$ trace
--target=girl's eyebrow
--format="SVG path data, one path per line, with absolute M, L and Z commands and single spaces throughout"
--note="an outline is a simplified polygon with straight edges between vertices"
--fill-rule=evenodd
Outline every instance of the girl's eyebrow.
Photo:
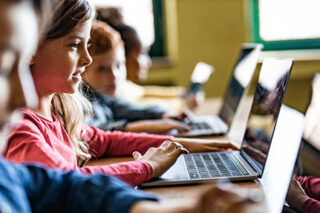
M 78 35 L 74 35 L 69 37 L 71 39 L 79 39 L 83 40 L 85 38 L 83 37 Z
M 77 39 L 84 40 L 86 39 L 82 36 L 78 35 L 72 35 L 67 39 Z M 91 40 L 91 38 L 89 38 L 88 41 L 89 43 Z

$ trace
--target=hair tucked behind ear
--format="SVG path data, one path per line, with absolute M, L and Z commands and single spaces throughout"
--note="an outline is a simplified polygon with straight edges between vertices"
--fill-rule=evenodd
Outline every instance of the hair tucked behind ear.
M 83 123 L 86 115 L 91 114 L 91 106 L 89 101 L 83 96 L 81 90 L 81 84 L 79 88 L 74 94 L 59 93 L 55 94 L 52 103 L 52 107 L 55 114 L 61 118 L 64 123 L 64 126 L 72 141 L 78 159 L 79 165 L 91 158 L 87 144 L 82 138 Z M 45 39 L 54 39 L 62 37 L 66 35 L 79 25 L 94 18 L 95 12 L 92 6 L 85 0 L 60 0 L 54 11 L 52 22 Z

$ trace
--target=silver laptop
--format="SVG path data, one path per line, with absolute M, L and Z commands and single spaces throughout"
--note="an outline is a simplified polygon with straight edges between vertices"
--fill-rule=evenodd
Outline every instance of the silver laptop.
M 191 137 L 205 135 L 216 135 L 223 134 L 227 133 L 230 126 L 233 120 L 239 105 L 241 101 L 245 96 L 248 86 L 250 83 L 258 61 L 262 47 L 264 47 L 260 44 L 243 44 L 239 57 L 235 65 L 234 70 L 224 97 L 223 104 L 220 110 L 219 115 L 201 116 L 195 116 L 193 120 L 189 123 L 191 130 L 187 132 L 179 133 L 176 132 L 172 135 L 178 136 Z
M 282 105 L 276 129 L 274 133 L 269 153 L 265 166 L 263 175 L 260 181 L 262 185 L 265 196 L 265 200 L 267 208 L 265 212 L 272 213 L 278 213 L 282 212 L 283 204 L 284 204 L 291 177 L 299 149 L 304 128 L 304 118 L 303 114 L 284 105 Z
M 222 152 L 215 152 L 188 154 L 181 155 L 173 166 L 165 173 L 161 177 L 142 184 L 142 187 L 153 186 L 169 185 L 186 184 L 211 182 L 218 179 L 243 180 L 255 179 L 262 176 L 264 167 L 268 154 L 277 120 L 293 63 L 292 59 L 277 59 L 271 58 L 264 60 L 257 85 L 250 113 L 240 151 Z

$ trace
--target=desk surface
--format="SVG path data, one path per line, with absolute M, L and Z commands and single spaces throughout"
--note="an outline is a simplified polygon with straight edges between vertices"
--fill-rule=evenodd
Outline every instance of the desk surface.
M 195 185 L 167 187 L 163 187 L 147 188 L 142 190 L 155 193 L 161 198 L 162 202 L 177 202 L 177 200 L 180 202 L 194 202 L 196 197 L 204 190 L 210 186 L 209 184 L 203 184 L 201 185 Z M 221 99 L 208 99 L 205 104 L 197 109 L 195 113 L 196 115 L 200 115 L 217 114 L 220 108 L 221 103 Z M 88 165 L 106 165 L 116 163 L 130 161 L 134 159 L 130 157 L 120 157 L 118 158 L 113 158 L 101 159 L 89 162 Z M 248 188 L 253 188 L 263 190 L 261 185 L 259 181 L 250 181 L 246 182 L 238 182 L 235 184 Z M 258 205 L 248 207 L 244 212 L 264 212 L 265 208 L 262 204 L 256 204 Z M 228 137 L 226 136 L 211 137 L 206 137 L 204 138 L 221 139 L 228 139 Z M 247 112 L 251 107 L 246 107 Z

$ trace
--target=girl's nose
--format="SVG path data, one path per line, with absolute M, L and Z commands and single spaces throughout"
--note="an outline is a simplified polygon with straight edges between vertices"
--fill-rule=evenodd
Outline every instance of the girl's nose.
M 83 54 L 81 58 L 81 66 L 87 67 L 88 66 L 92 63 L 93 60 L 88 51 L 89 50 L 85 50 L 84 49 Z

